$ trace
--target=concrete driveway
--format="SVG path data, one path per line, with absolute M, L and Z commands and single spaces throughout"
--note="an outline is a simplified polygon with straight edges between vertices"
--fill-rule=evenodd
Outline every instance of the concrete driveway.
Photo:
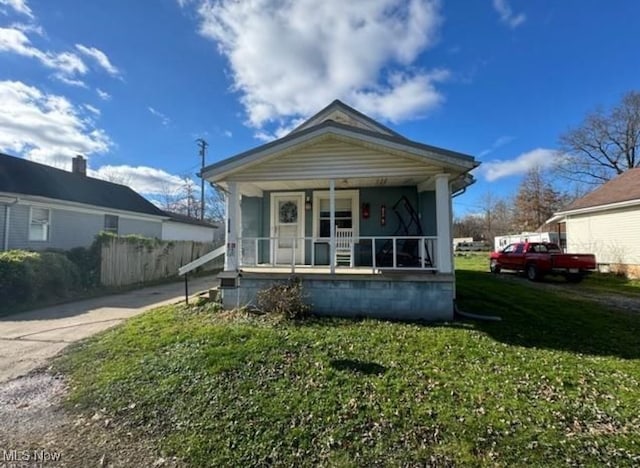
M 158 306 L 184 300 L 184 282 L 179 282 L 136 290 L 126 293 L 85 300 L 31 311 L 0 318 L 0 383 L 12 379 L 44 365 L 50 357 L 55 355 L 70 344 L 118 324 L 131 317 Z M 215 284 L 215 275 L 189 279 L 189 294 L 208 289 Z

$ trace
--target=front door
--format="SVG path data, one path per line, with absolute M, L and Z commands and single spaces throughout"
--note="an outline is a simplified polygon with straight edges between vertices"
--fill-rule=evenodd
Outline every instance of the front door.
M 273 264 L 291 264 L 294 256 L 296 264 L 302 264 L 304 257 L 304 247 L 305 243 L 303 239 L 304 233 L 304 192 L 297 192 L 295 193 L 279 193 L 271 195 L 271 201 L 272 237 L 275 238 L 272 245 L 271 260 Z

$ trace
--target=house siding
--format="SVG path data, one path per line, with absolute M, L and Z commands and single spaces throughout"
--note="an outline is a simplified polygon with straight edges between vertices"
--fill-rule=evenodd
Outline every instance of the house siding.
M 94 241 L 95 237 L 104 228 L 104 215 L 51 208 L 51 223 L 48 241 L 28 241 L 30 205 L 19 204 L 11 207 L 9 238 L 9 249 L 43 250 L 48 249 L 61 249 L 66 250 L 76 247 L 87 247 Z M 162 226 L 161 222 L 136 220 L 119 217 L 119 224 L 120 234 L 138 234 L 150 237 L 160 237 Z
M 566 221 L 567 253 L 595 253 L 598 264 L 617 264 L 640 265 L 640 244 L 638 240 L 640 232 L 640 207 L 631 207 L 623 209 L 613 210 L 604 212 L 570 216 Z
M 242 215 L 241 226 L 241 237 L 264 237 L 262 224 L 263 216 L 262 206 L 263 202 L 263 198 L 257 197 L 242 197 L 241 204 L 241 211 Z M 255 259 L 255 243 L 243 243 L 241 255 L 247 261 L 252 263 Z M 263 254 L 258 262 L 264 262 Z M 259 247 L 259 250 L 268 250 L 263 247 Z
M 133 234 L 160 239 L 162 235 L 162 222 L 158 221 L 150 221 L 119 217 L 119 235 L 126 235 Z
M 274 160 L 262 162 L 229 176 L 228 180 L 245 181 L 324 179 L 358 177 L 379 177 L 382 173 L 387 177 L 412 177 L 419 176 L 428 177 L 436 173 L 437 169 L 431 163 L 426 161 L 421 166 L 416 160 L 382 151 L 364 145 L 349 143 L 333 138 L 299 149 L 293 153 L 282 156 Z
M 179 222 L 166 221 L 162 223 L 162 240 L 177 241 L 211 242 L 214 240 L 215 228 Z

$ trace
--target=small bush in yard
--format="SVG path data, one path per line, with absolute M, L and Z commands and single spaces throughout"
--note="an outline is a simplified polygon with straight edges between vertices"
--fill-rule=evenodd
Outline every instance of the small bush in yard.
M 44 300 L 55 297 L 65 297 L 71 292 L 79 288 L 80 275 L 77 267 L 64 254 L 51 252 L 33 252 L 17 250 L 0 253 L 0 307 L 31 301 Z
M 310 316 L 311 306 L 305 302 L 305 297 L 303 293 L 302 282 L 299 278 L 294 277 L 283 283 L 277 283 L 268 288 L 262 290 L 257 293 L 256 300 L 258 308 L 265 313 L 274 313 L 283 315 L 286 319 L 300 319 Z

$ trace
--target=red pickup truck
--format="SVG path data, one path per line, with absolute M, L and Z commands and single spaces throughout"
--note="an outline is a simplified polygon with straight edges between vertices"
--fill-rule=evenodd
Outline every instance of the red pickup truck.
M 547 274 L 556 274 L 563 275 L 569 282 L 580 282 L 585 275 L 596 268 L 596 262 L 594 254 L 564 254 L 556 244 L 532 242 L 510 244 L 502 250 L 497 252 L 492 252 L 490 258 L 490 272 L 499 273 L 502 269 L 507 270 L 524 271 L 529 280 L 534 281 L 540 280 Z

